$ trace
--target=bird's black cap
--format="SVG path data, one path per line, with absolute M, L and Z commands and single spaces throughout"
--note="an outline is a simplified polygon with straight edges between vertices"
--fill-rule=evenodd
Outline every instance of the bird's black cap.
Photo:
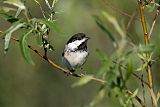
M 83 33 L 78 33 L 74 35 L 69 39 L 70 40 L 66 43 L 68 44 L 76 40 L 80 40 L 86 37 L 87 36 Z M 88 36 L 87 38 L 89 38 Z

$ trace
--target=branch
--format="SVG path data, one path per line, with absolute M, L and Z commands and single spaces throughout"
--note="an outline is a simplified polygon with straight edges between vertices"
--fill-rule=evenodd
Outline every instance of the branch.
M 141 22 L 143 29 L 144 33 L 144 37 L 145 45 L 148 45 L 149 43 L 149 39 L 147 30 L 146 21 L 144 15 L 144 7 L 142 3 L 142 0 L 138 0 L 139 10 L 140 10 Z M 148 62 L 146 69 L 146 70 L 148 74 L 149 88 L 152 101 L 154 107 L 157 107 L 157 102 L 156 97 L 154 93 L 154 89 L 152 88 L 154 88 L 153 83 L 151 69 L 151 62 Z M 147 56 L 148 60 L 150 58 L 150 54 L 148 52 Z
M 43 59 L 47 61 L 51 66 L 58 69 L 59 71 L 74 77 L 79 77 L 80 78 L 86 75 L 83 74 L 79 74 L 72 72 L 71 72 L 68 70 L 61 67 L 57 64 L 53 62 L 53 61 L 48 58 L 47 58 L 44 56 L 30 45 L 28 45 L 29 50 L 30 49 Z M 93 77 L 90 79 L 98 82 L 102 84 L 104 84 L 108 82 L 102 79 L 100 79 Z M 143 105 L 143 101 L 137 96 L 134 98 L 142 105 Z M 129 95 L 133 95 L 133 93 L 129 90 L 128 90 L 125 92 Z M 17 42 L 18 42 L 20 41 L 16 38 L 12 36 L 11 39 Z M 2 33 L 3 35 L 3 33 L 1 30 L 0 33 Z M 144 107 L 146 106 L 141 106 Z
M 141 21 L 144 33 L 145 46 L 146 45 L 150 44 L 149 43 L 148 34 L 147 30 L 146 21 L 144 15 L 144 7 L 142 3 L 142 0 L 138 0 L 139 9 L 140 11 Z
M 29 48 L 39 56 L 43 59 L 47 61 L 51 66 L 59 70 L 59 71 L 71 76 L 78 77 L 82 77 L 86 75 L 83 74 L 79 74 L 72 72 L 68 71 L 70 70 L 65 69 L 57 64 L 53 62 L 53 61 L 48 58 L 44 56 L 34 48 L 30 45 L 28 45 L 28 49 Z M 107 81 L 93 77 L 90 79 L 101 83 L 102 84 L 108 83 L 107 82 Z M 16 38 L 12 36 L 11 39 L 17 42 L 18 42 L 20 41 Z M 1 34 L 4 34 L 4 32 L 0 31 Z

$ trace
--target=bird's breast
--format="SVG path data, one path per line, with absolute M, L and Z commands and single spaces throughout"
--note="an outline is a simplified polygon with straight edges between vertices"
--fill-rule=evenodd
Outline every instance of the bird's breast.
M 64 56 L 68 61 L 72 67 L 79 67 L 83 65 L 86 60 L 87 55 L 88 57 L 88 52 L 87 51 L 83 51 L 69 52 L 67 50 Z

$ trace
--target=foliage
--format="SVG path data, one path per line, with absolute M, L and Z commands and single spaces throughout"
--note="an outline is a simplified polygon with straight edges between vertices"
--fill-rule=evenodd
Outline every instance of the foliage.
M 7 0 L 2 2 L 5 4 L 9 4 L 13 5 L 17 7 L 17 10 L 15 16 L 10 15 L 7 13 L 6 12 L 7 7 L 2 7 L 3 11 L 0 12 L 0 16 L 12 24 L 12 26 L 8 29 L 5 32 L 3 36 L 4 36 L 5 40 L 5 48 L 4 46 L 5 54 L 8 50 L 9 45 L 11 38 L 11 37 L 15 31 L 25 29 L 26 31 L 22 36 L 20 40 L 20 45 L 22 52 L 23 55 L 27 62 L 33 64 L 28 47 L 27 38 L 30 36 L 28 35 L 34 34 L 34 36 L 37 36 L 37 39 L 41 39 L 36 41 L 40 41 L 42 42 L 38 44 L 43 44 L 43 46 L 46 45 L 50 45 L 47 47 L 48 46 L 43 47 L 46 48 L 46 47 L 52 50 L 53 50 L 53 46 L 52 46 L 49 44 L 44 44 L 44 36 L 48 36 L 48 33 L 50 29 L 55 32 L 57 32 L 62 33 L 58 27 L 54 18 L 53 20 L 53 15 L 55 14 L 53 10 L 54 6 L 57 1 L 54 0 L 51 7 L 50 5 L 48 1 L 49 0 L 45 0 L 46 4 L 49 8 L 51 11 L 51 12 L 47 19 L 45 13 L 42 14 L 44 14 L 44 18 L 43 19 L 35 18 L 29 18 L 27 11 L 28 13 L 28 11 L 26 7 L 25 6 L 25 1 L 23 2 L 19 0 Z M 17 17 L 21 14 L 24 14 L 24 16 L 23 18 L 19 17 L 19 18 Z M 11 11 L 15 11 L 14 9 L 10 8 L 9 8 L 8 12 Z M 41 4 L 36 0 L 34 1 L 39 4 Z M 47 41 L 49 40 L 45 40 Z M 46 42 L 48 43 L 50 42 Z
M 149 104 L 145 100 L 145 96 L 150 96 L 153 98 L 150 100 L 158 105 L 159 91 L 156 95 L 156 92 L 152 92 L 151 95 L 145 95 L 141 92 L 146 90 L 143 85 L 149 86 L 149 91 L 151 92 L 153 87 L 150 86 L 151 83 L 145 82 L 147 78 L 142 78 L 146 73 L 153 63 L 154 64 L 159 56 L 158 52 L 159 46 L 157 46 L 155 42 L 151 43 L 144 42 L 146 43 L 141 42 L 137 44 L 133 42 L 132 37 L 128 36 L 128 30 L 131 25 L 127 29 L 123 27 L 126 23 L 120 23 L 119 19 L 107 11 L 103 10 L 98 13 L 93 15 L 92 17 L 95 22 L 101 31 L 109 38 L 113 45 L 114 51 L 110 54 L 108 54 L 102 50 L 98 48 L 95 51 L 98 58 L 101 63 L 101 66 L 96 74 L 87 75 L 83 76 L 77 81 L 73 83 L 72 87 L 81 87 L 84 85 L 89 84 L 92 80 L 96 80 L 100 83 L 100 87 L 96 94 L 97 94 L 93 99 L 87 106 L 95 106 L 108 97 L 111 98 L 115 98 L 119 100 L 119 104 L 124 107 L 128 107 L 133 106 L 133 107 L 137 104 L 136 99 L 140 106 Z M 5 41 L 4 46 L 4 50 L 5 54 L 7 54 L 11 40 L 14 36 L 13 37 L 14 32 L 19 31 L 24 31 L 19 40 L 20 44 L 21 52 L 25 60 L 34 66 L 34 62 L 31 57 L 28 43 L 28 39 L 31 37 L 36 38 L 37 44 L 42 46 L 44 50 L 46 56 L 48 49 L 53 51 L 56 48 L 50 44 L 48 39 L 51 31 L 58 33 L 62 35 L 64 34 L 59 27 L 56 22 L 55 16 L 56 12 L 54 11 L 57 0 L 52 0 L 52 2 L 45 0 L 45 4 L 50 11 L 46 13 L 43 9 L 39 1 L 37 0 L 33 0 L 39 7 L 43 15 L 43 18 L 36 18 L 28 15 L 30 11 L 27 8 L 25 4 L 25 0 L 22 1 L 18 0 L 5 0 L 0 2 L 4 4 L 9 4 L 15 6 L 14 8 L 7 5 L 2 6 L 0 9 L 0 16 L 10 23 L 12 25 L 3 33 L 4 41 Z M 147 12 L 153 12 L 159 4 L 155 2 L 151 2 L 143 0 L 142 4 L 148 9 Z M 130 84 L 132 84 L 132 76 L 134 76 L 141 82 L 142 86 L 141 88 L 136 86 L 130 89 Z M 143 94 L 144 99 L 140 99 L 139 92 Z M 134 19 L 132 15 L 130 18 L 131 24 Z M 10 14 L 10 11 L 14 12 L 14 15 Z M 138 75 L 139 71 L 142 75 L 141 77 Z M 106 81 L 103 84 L 100 80 Z M 156 99 L 156 102 L 153 97 L 153 95 Z M 152 75 L 147 74 L 151 77 Z M 110 28 L 108 24 L 111 26 Z

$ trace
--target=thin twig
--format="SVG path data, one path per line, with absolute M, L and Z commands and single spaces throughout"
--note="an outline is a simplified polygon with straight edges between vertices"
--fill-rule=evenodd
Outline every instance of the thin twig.
M 145 82 L 141 81 L 142 89 L 143 100 L 146 105 L 145 91 L 145 88 L 144 83 Z M 143 80 L 144 74 L 143 76 L 143 72 L 142 71 L 141 79 Z
M 153 87 L 154 89 L 153 83 L 151 69 L 151 64 L 149 61 L 146 68 L 147 74 L 148 72 L 148 75 L 149 87 L 150 85 L 149 89 L 151 96 L 152 102 L 154 107 L 157 107 L 157 102 L 156 97 L 154 91 Z M 145 18 L 144 13 L 144 7 L 142 3 L 142 0 L 138 0 L 138 4 L 140 12 L 141 20 L 142 25 L 144 33 L 144 37 L 145 45 L 148 45 L 149 43 L 149 39 L 147 29 Z M 148 60 L 150 58 L 150 54 L 148 52 L 147 56 Z
M 131 16 L 129 21 L 128 22 L 126 30 L 128 31 L 135 18 L 137 14 L 137 10 L 133 12 Z
M 114 7 L 108 2 L 106 0 L 102 0 L 106 6 L 110 7 L 112 9 L 116 12 L 120 14 L 131 18 L 133 16 L 123 11 L 121 11 L 121 10 Z M 135 19 L 140 20 L 140 18 L 136 17 L 135 18 Z
M 136 95 L 135 98 L 141 105 L 142 107 L 146 107 L 144 102 Z M 132 95 L 134 95 L 132 94 L 134 93 L 129 90 L 125 90 L 127 94 Z
M 147 82 L 137 75 L 138 74 L 132 73 L 132 75 L 133 75 L 139 79 L 140 80 L 144 82 L 142 83 L 145 83 L 149 88 L 149 86 L 148 82 Z
M 46 18 L 45 13 L 45 12 L 42 7 L 40 3 L 36 0 L 34 0 L 39 6 L 41 10 L 43 17 Z
M 154 27 L 158 18 L 160 10 L 160 7 L 157 7 L 156 13 L 153 20 L 151 28 L 149 34 L 149 40 L 151 37 L 152 33 L 154 29 Z
M 149 88 L 149 84 L 144 80 L 141 80 L 143 79 L 136 74 L 134 73 L 131 74 L 141 81 L 143 81 Z M 113 60 L 112 62 L 116 64 L 119 64 L 123 69 L 127 69 L 127 67 Z

